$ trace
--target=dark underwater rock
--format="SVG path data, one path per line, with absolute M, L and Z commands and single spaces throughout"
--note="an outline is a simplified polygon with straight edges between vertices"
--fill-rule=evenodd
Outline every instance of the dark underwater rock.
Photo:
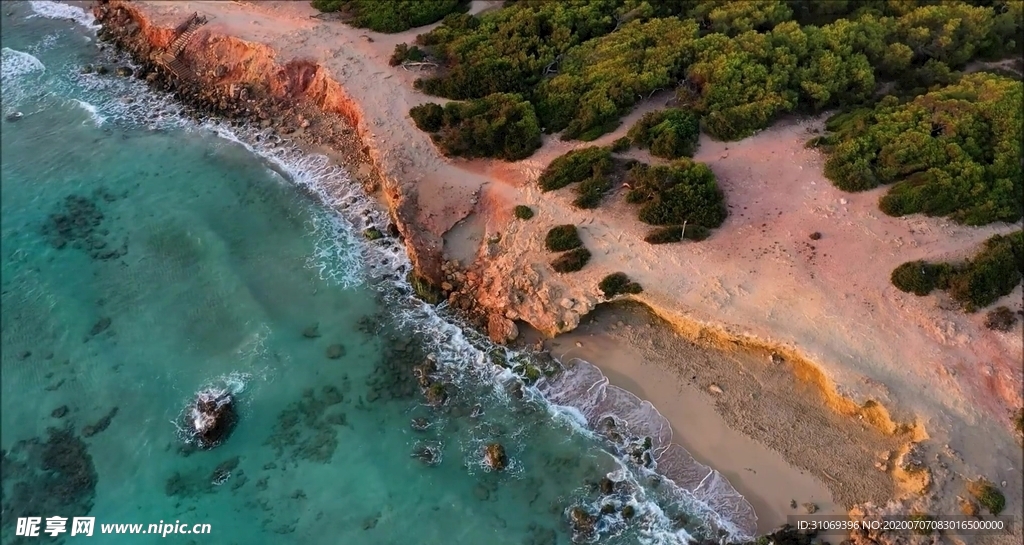
M 185 425 L 191 436 L 201 448 L 206 449 L 216 447 L 228 437 L 237 422 L 237 414 L 234 404 L 234 398 L 230 392 L 220 389 L 209 389 L 199 392 L 185 415 Z

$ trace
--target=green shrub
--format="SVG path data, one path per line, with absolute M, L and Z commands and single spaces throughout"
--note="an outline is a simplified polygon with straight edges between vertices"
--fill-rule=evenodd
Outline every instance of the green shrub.
M 425 57 L 423 52 L 419 47 L 414 45 L 410 47 L 408 44 L 400 43 L 396 47 L 389 61 L 389 66 L 397 66 L 407 61 L 416 62 L 422 61 Z
M 613 142 L 611 147 L 611 151 L 616 153 L 620 153 L 628 151 L 632 146 L 632 140 L 628 137 L 620 137 Z
M 859 110 L 834 117 L 826 125 L 833 133 L 827 138 L 825 173 L 839 188 L 850 191 L 868 190 L 882 184 L 894 184 L 878 202 L 882 211 L 893 216 L 921 213 L 931 216 L 946 216 L 966 225 L 981 225 L 997 221 L 1014 222 L 1024 216 L 1024 155 L 1021 135 L 1024 130 L 1024 113 L 1019 106 L 1024 100 L 1024 83 L 986 73 L 964 75 L 955 83 L 902 103 L 894 97 L 886 97 L 872 110 Z
M 584 209 L 591 209 L 597 207 L 607 191 L 611 188 L 612 184 L 611 180 L 607 176 L 599 175 L 587 179 L 580 183 L 576 188 L 578 196 L 573 202 L 576 207 Z
M 559 189 L 571 184 L 584 181 L 588 178 L 607 175 L 613 170 L 614 164 L 611 157 L 611 153 L 607 148 L 592 146 L 571 151 L 553 160 L 544 170 L 537 181 L 543 192 Z
M 677 225 L 688 223 L 713 228 L 721 225 L 727 214 L 723 196 L 717 185 L 714 174 L 706 164 L 682 160 L 668 166 L 651 166 L 641 163 L 634 166 L 627 175 L 626 182 L 632 187 L 626 197 L 628 202 L 641 204 L 638 217 L 643 222 L 654 225 Z
M 556 252 L 571 250 L 582 246 L 582 242 L 578 234 L 576 226 L 571 224 L 566 224 L 553 227 L 547 234 L 545 240 L 545 246 L 549 251 Z
M 968 482 L 968 490 L 975 499 L 993 515 L 998 515 L 1005 508 L 1005 498 L 1001 491 L 996 488 L 992 483 L 985 479 Z
M 1017 321 L 1017 315 L 1006 306 L 999 306 L 987 313 L 985 323 L 986 327 L 991 330 L 1006 332 L 1011 330 Z
M 1014 427 L 1018 434 L 1024 436 L 1024 407 L 1017 409 L 1012 419 Z
M 948 290 L 951 296 L 970 311 L 987 306 L 1001 297 L 1009 293 L 1020 283 L 1024 267 L 1024 231 L 1018 231 L 1008 236 L 996 235 L 987 240 L 980 251 L 963 267 L 950 278 Z
M 904 263 L 892 271 L 890 280 L 893 285 L 902 291 L 920 296 L 927 295 L 936 288 L 940 288 L 948 282 L 948 276 L 952 272 L 950 267 L 944 264 L 940 265 L 932 264 L 919 260 L 911 262 Z
M 644 241 L 650 244 L 659 244 L 679 242 L 684 239 L 695 241 L 702 241 L 706 239 L 710 236 L 710 230 L 700 225 L 687 224 L 684 231 L 683 226 L 671 226 L 659 228 L 652 231 L 644 238 Z
M 650 147 L 650 153 L 654 156 L 669 159 L 677 159 L 683 157 L 692 157 L 698 147 L 699 133 L 699 118 L 690 111 L 677 108 L 669 108 L 662 110 L 650 112 L 641 117 L 628 132 L 628 137 L 632 143 L 642 149 Z
M 591 257 L 591 253 L 585 248 L 579 247 L 564 253 L 550 263 L 555 271 L 561 273 L 566 273 L 578 271 L 584 267 Z
M 531 219 L 534 215 L 533 210 L 529 206 L 523 205 L 517 205 L 513 210 L 515 217 L 521 220 L 527 220 Z
M 607 299 L 620 294 L 637 294 L 643 291 L 642 287 L 637 283 L 632 281 L 625 273 L 617 272 L 608 275 L 601 280 L 599 284 L 599 288 Z
M 425 104 L 413 107 L 410 111 L 410 115 L 419 129 L 425 132 L 433 133 L 438 131 L 442 128 L 444 119 L 444 108 L 438 104 L 434 103 L 427 103 Z
M 891 281 L 900 290 L 918 295 L 926 295 L 934 289 L 948 290 L 951 297 L 970 312 L 989 305 L 1015 288 L 1024 276 L 1024 231 L 1017 231 L 1007 235 L 996 235 L 986 240 L 979 252 L 963 264 L 940 263 L 933 264 L 922 261 L 903 263 L 892 272 Z
M 468 10 L 469 0 L 312 0 L 312 6 L 322 12 L 343 11 L 345 22 L 354 26 L 386 33 L 395 33 L 437 22 L 449 14 Z
M 511 161 L 529 157 L 541 144 L 540 131 L 532 106 L 518 95 L 504 94 L 493 94 L 482 99 L 463 102 L 450 102 L 442 108 L 436 104 L 430 103 L 414 107 L 410 112 L 419 129 L 432 133 L 432 139 L 445 156 L 478 157 L 493 157 Z

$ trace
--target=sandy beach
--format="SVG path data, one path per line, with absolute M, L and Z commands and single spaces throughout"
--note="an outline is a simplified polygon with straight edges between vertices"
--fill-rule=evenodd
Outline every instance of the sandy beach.
M 984 328 L 984 313 L 963 314 L 941 295 L 917 297 L 897 291 L 889 282 L 890 271 L 905 260 L 962 258 L 989 236 L 1021 228 L 1020 224 L 965 227 L 941 218 L 884 216 L 876 206 L 882 189 L 854 194 L 839 191 L 823 176 L 821 155 L 803 144 L 821 131 L 824 117 L 780 120 L 774 127 L 739 142 L 725 143 L 702 137 L 696 159 L 712 166 L 731 212 L 724 225 L 703 243 L 651 246 L 641 240 L 647 230 L 619 188 L 596 210 L 574 209 L 570 189 L 542 194 L 534 180 L 552 159 L 583 144 L 548 137 L 539 152 L 520 162 L 446 160 L 406 114 L 410 107 L 432 100 L 411 88 L 419 68 L 387 66 L 393 48 L 431 27 L 385 36 L 317 16 L 307 2 L 132 2 L 156 27 L 173 28 L 195 10 L 210 20 L 184 52 L 198 64 L 239 62 L 237 58 L 203 59 L 212 36 L 228 36 L 268 47 L 277 65 L 299 58 L 319 65 L 345 94 L 325 102 L 349 112 L 383 182 L 384 195 L 400 195 L 408 222 L 417 229 L 424 260 L 457 260 L 475 281 L 473 295 L 481 307 L 540 332 L 553 355 L 582 358 L 600 367 L 613 383 L 651 401 L 672 424 L 677 441 L 695 457 L 721 471 L 757 509 L 760 531 L 770 530 L 811 502 L 823 513 L 844 513 L 857 504 L 899 502 L 938 514 L 955 514 L 967 481 L 981 476 L 1001 485 L 1010 514 L 1024 509 L 1024 456 L 1010 426 L 1010 412 L 1024 404 L 1021 327 L 1005 334 Z M 594 257 L 584 270 L 566 276 L 552 271 L 542 234 L 560 223 L 575 223 Z M 654 312 L 605 305 L 596 283 L 614 271 L 624 271 L 645 288 L 636 299 Z M 606 145 L 619 138 L 641 113 L 663 106 L 669 97 L 657 94 L 639 106 L 617 130 L 587 145 Z M 928 465 L 927 475 L 905 473 L 900 460 L 912 447 Z M 510 210 L 517 204 L 531 205 L 537 216 L 529 222 L 515 221 Z M 1021 287 L 997 303 L 1021 310 Z M 473 2 L 472 12 L 493 8 L 497 2 Z M 643 152 L 632 152 L 633 157 L 656 163 Z M 362 177 L 361 165 L 346 165 Z

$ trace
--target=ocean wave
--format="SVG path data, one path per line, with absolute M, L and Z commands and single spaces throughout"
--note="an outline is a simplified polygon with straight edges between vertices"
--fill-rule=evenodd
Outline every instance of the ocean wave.
M 22 76 L 36 72 L 45 72 L 45 67 L 39 59 L 29 53 L 12 49 L 8 47 L 3 47 L 0 51 L 0 74 L 2 76 L 5 89 L 9 83 L 15 83 L 13 80 Z
M 97 127 L 101 126 L 106 122 L 106 118 L 99 114 L 96 106 L 82 100 L 77 99 L 73 99 L 80 107 L 90 114 L 90 118 Z
M 31 0 L 29 3 L 34 13 L 34 16 L 56 19 L 64 19 L 71 20 L 81 25 L 94 30 L 100 28 L 92 14 L 79 7 L 48 0 Z
M 385 231 L 389 219 L 386 212 L 342 169 L 321 155 L 311 155 L 267 130 L 235 127 L 219 119 L 196 123 L 181 115 L 182 110 L 169 95 L 154 93 L 138 80 L 80 74 L 75 82 L 90 92 L 89 100 L 109 121 L 158 129 L 171 127 L 211 133 L 241 145 L 335 213 L 315 220 L 312 227 L 317 238 L 316 250 L 307 265 L 342 287 L 370 283 L 380 291 L 398 326 L 425 338 L 441 369 L 454 380 L 472 380 L 492 384 L 493 397 L 504 403 L 510 402 L 504 383 L 519 379 L 505 369 L 497 369 L 487 354 L 503 350 L 508 360 L 518 355 L 494 344 L 478 333 L 461 325 L 444 303 L 434 308 L 415 299 L 404 275 L 412 266 L 401 246 L 388 238 L 367 243 L 357 234 L 371 225 Z M 628 500 L 648 521 L 641 531 L 646 544 L 688 544 L 690 535 L 675 526 L 663 510 L 667 503 L 697 515 L 712 528 L 723 529 L 731 539 L 751 538 L 757 521 L 750 506 L 719 473 L 692 459 L 686 451 L 671 441 L 671 429 L 664 417 L 649 403 L 611 385 L 595 366 L 578 361 L 575 369 L 527 390 L 531 396 L 546 400 L 550 417 L 572 422 L 580 433 L 604 441 L 609 437 L 595 432 L 595 423 L 609 415 L 631 435 L 651 438 L 652 468 L 636 467 L 629 471 L 621 455 L 621 478 L 633 483 L 634 494 Z M 656 498 L 646 492 L 640 481 L 661 474 L 673 481 L 660 487 Z M 609 536 L 620 530 L 612 521 L 601 527 Z M 513 456 L 510 460 L 513 471 L 520 466 Z M 475 440 L 464 448 L 479 447 Z

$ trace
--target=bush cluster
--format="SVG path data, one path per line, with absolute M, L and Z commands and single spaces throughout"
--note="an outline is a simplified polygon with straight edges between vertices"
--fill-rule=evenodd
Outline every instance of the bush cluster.
M 550 263 L 555 271 L 561 273 L 566 273 L 578 271 L 584 267 L 591 257 L 591 253 L 585 248 L 581 247 L 565 252 Z
M 582 246 L 582 242 L 578 234 L 576 226 L 571 224 L 566 224 L 552 227 L 547 234 L 545 240 L 545 245 L 548 250 L 554 252 L 560 252 L 574 249 Z
M 635 164 L 627 174 L 626 181 L 631 188 L 626 197 L 628 202 L 640 204 L 639 220 L 654 225 L 680 225 L 685 222 L 708 228 L 715 228 L 722 224 L 727 214 L 723 196 L 717 185 L 714 174 L 706 164 L 682 160 L 667 166 L 652 166 L 642 163 Z
M 468 10 L 470 0 L 312 0 L 312 6 L 322 12 L 342 12 L 345 22 L 354 26 L 384 33 L 395 33 L 437 22 L 449 14 Z
M 539 118 L 548 131 L 565 131 L 564 137 L 588 140 L 610 130 L 637 101 L 654 91 L 679 86 L 679 98 L 705 117 L 706 131 L 718 138 L 737 139 L 767 126 L 778 114 L 798 109 L 815 110 L 870 99 L 877 79 L 905 79 L 916 86 L 940 83 L 975 57 L 1011 54 L 1018 48 L 1024 13 L 1019 1 L 995 0 L 992 6 L 977 6 L 964 2 L 830 2 L 828 7 L 775 0 L 727 3 L 710 1 L 649 3 L 636 0 L 573 0 L 564 2 L 514 1 L 501 10 L 476 16 L 450 15 L 440 27 L 417 38 L 421 45 L 433 47 L 448 69 L 442 75 L 420 80 L 417 85 L 426 92 L 455 99 L 478 98 L 497 92 L 515 92 L 530 96 L 537 105 Z
M 702 241 L 706 239 L 710 236 L 710 230 L 700 225 L 687 224 L 684 231 L 684 226 L 671 226 L 659 228 L 652 231 L 644 238 L 644 241 L 650 244 L 660 244 L 680 242 L 683 239 L 695 241 Z
M 620 294 L 637 294 L 643 291 L 642 287 L 637 283 L 633 281 L 624 273 L 620 272 L 616 272 L 608 275 L 599 282 L 599 288 L 607 299 Z
M 650 112 L 641 117 L 628 132 L 627 136 L 632 144 L 642 149 L 649 148 L 651 155 L 668 159 L 676 159 L 684 157 L 692 157 L 697 149 L 700 129 L 699 118 L 692 112 L 677 108 L 666 109 Z
M 434 142 L 446 156 L 477 157 L 493 157 L 512 161 L 528 157 L 541 145 L 540 130 L 532 106 L 516 94 L 494 94 L 482 99 L 463 102 L 451 102 L 443 107 L 432 102 L 412 108 L 410 114 L 419 129 L 430 133 Z
M 417 62 L 421 61 L 425 58 L 425 54 L 419 47 L 414 45 L 410 47 L 408 44 L 402 43 L 397 45 L 389 61 L 389 66 L 398 66 L 408 61 Z
M 942 263 L 934 264 L 922 261 L 904 263 L 895 269 L 891 276 L 891 282 L 900 290 L 917 295 L 926 295 L 935 289 L 947 290 L 950 296 L 970 312 L 989 305 L 1001 297 L 1010 293 L 1021 281 L 1024 276 L 1024 231 L 1017 231 L 1008 235 L 996 235 L 987 240 L 976 254 L 964 263 Z
M 527 220 L 531 219 L 534 215 L 533 210 L 529 206 L 523 205 L 518 205 L 514 207 L 513 213 L 515 217 L 521 220 Z
M 931 216 L 947 216 L 967 225 L 979 225 L 999 221 L 1013 222 L 1024 216 L 1024 136 L 1024 111 L 1019 107 L 1024 101 L 1024 83 L 992 74 L 978 73 L 965 76 L 956 83 L 917 97 L 911 102 L 901 103 L 894 97 L 886 97 L 873 109 L 860 109 L 831 118 L 826 126 L 831 133 L 821 143 L 829 155 L 824 172 L 841 190 L 856 191 L 870 189 L 882 184 L 894 184 L 879 202 L 882 211 L 895 217 L 919 212 Z
M 592 146 L 571 151 L 553 160 L 541 174 L 537 182 L 543 191 L 548 191 L 562 188 L 568 185 L 578 183 L 576 190 L 578 196 L 572 203 L 579 208 L 588 209 L 597 207 L 606 193 L 612 186 L 612 181 L 609 176 L 615 169 L 615 163 L 608 148 Z

